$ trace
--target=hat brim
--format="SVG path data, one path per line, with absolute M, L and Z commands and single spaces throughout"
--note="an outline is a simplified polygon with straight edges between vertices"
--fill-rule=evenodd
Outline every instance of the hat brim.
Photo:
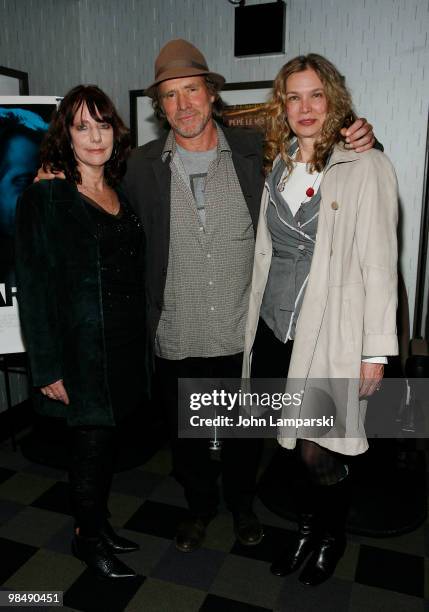
M 156 89 L 159 84 L 167 80 L 192 76 L 203 76 L 208 75 L 214 82 L 220 91 L 222 89 L 225 83 L 225 79 L 222 75 L 208 71 L 203 70 L 192 67 L 185 67 L 181 68 L 175 67 L 174 68 L 168 69 L 163 72 L 157 80 L 144 90 L 144 95 L 153 98 L 155 97 Z

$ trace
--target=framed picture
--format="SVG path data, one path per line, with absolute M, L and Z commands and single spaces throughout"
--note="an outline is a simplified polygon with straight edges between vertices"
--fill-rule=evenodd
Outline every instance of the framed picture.
M 11 95 L 15 96 L 20 95 L 29 95 L 28 73 L 0 66 L 0 95 Z
M 268 100 L 272 91 L 272 81 L 257 81 L 255 82 L 248 82 L 230 83 L 225 85 L 221 93 L 222 98 L 226 106 L 224 112 L 224 123 L 230 127 L 243 127 L 263 129 L 264 125 L 264 105 Z
M 24 189 L 31 184 L 39 166 L 39 148 L 48 127 L 53 112 L 56 108 L 58 99 L 53 96 L 0 96 L 0 139 L 1 145 L 0 154 L 0 207 L 0 354 L 24 352 L 24 348 L 21 337 L 18 314 L 19 296 L 16 286 L 14 259 L 14 244 L 15 216 L 17 201 Z
M 164 128 L 155 116 L 152 106 L 152 99 L 144 95 L 144 89 L 138 90 L 130 90 L 129 94 L 130 98 L 130 127 L 132 144 L 133 148 L 142 145 L 154 139 L 158 138 L 162 135 Z

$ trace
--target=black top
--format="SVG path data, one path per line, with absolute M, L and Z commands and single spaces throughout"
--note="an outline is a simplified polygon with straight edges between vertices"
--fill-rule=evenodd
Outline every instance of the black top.
M 123 345 L 135 340 L 137 336 L 144 333 L 144 283 L 143 232 L 142 225 L 137 217 L 127 204 L 120 202 L 120 209 L 117 215 L 109 214 L 94 201 L 80 194 L 84 201 L 96 226 L 99 245 L 101 284 L 105 337 L 107 348 Z

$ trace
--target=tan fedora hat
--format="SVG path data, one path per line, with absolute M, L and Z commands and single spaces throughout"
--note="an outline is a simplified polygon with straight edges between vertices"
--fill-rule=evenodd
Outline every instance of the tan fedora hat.
M 171 79 L 196 75 L 209 75 L 216 85 L 221 89 L 225 82 L 224 77 L 216 73 L 211 72 L 203 55 L 196 47 L 187 41 L 182 39 L 176 39 L 168 42 L 160 51 L 158 56 L 155 61 L 155 79 L 153 83 L 145 89 L 145 96 L 154 97 L 156 87 L 160 82 Z

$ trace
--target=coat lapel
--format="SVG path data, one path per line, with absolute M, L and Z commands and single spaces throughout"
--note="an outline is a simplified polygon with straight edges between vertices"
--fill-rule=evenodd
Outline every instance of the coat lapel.
M 164 162 L 160 156 L 152 162 L 152 167 L 156 178 L 159 196 L 159 208 L 157 212 L 157 218 L 156 223 L 159 224 L 159 234 L 157 235 L 163 236 L 163 249 L 164 261 L 168 261 L 168 251 L 170 239 L 170 223 L 171 205 L 170 201 L 171 183 L 171 173 L 169 164 L 170 156 Z
M 68 208 L 69 212 L 81 225 L 84 228 L 96 238 L 96 228 L 86 208 L 85 204 L 82 199 L 78 196 L 77 195 Z
M 254 194 L 255 190 L 253 186 L 255 167 L 253 162 L 254 154 L 248 156 L 232 151 L 232 157 L 234 165 L 240 185 L 242 191 L 255 229 L 257 227 L 258 221 L 260 201 L 255 199 L 252 194 Z
M 221 128 L 228 142 L 232 152 L 232 159 L 244 198 L 250 214 L 255 232 L 258 223 L 260 204 L 264 183 L 262 171 L 262 136 L 259 142 L 253 133 L 251 139 L 246 136 L 246 130 L 235 130 L 235 128 Z
M 337 144 L 335 147 L 327 165 L 320 187 L 322 196 L 321 200 L 319 220 L 319 225 L 321 222 L 321 216 L 326 226 L 327 234 L 329 242 L 327 246 L 328 251 L 325 255 L 329 255 L 332 240 L 336 214 L 332 206 L 336 201 L 337 197 L 335 185 L 336 185 L 336 179 L 328 181 L 329 189 L 326 183 L 326 176 L 331 173 L 336 171 L 336 166 L 340 164 L 349 163 L 359 160 L 359 154 L 349 150 L 345 149 L 343 144 Z

